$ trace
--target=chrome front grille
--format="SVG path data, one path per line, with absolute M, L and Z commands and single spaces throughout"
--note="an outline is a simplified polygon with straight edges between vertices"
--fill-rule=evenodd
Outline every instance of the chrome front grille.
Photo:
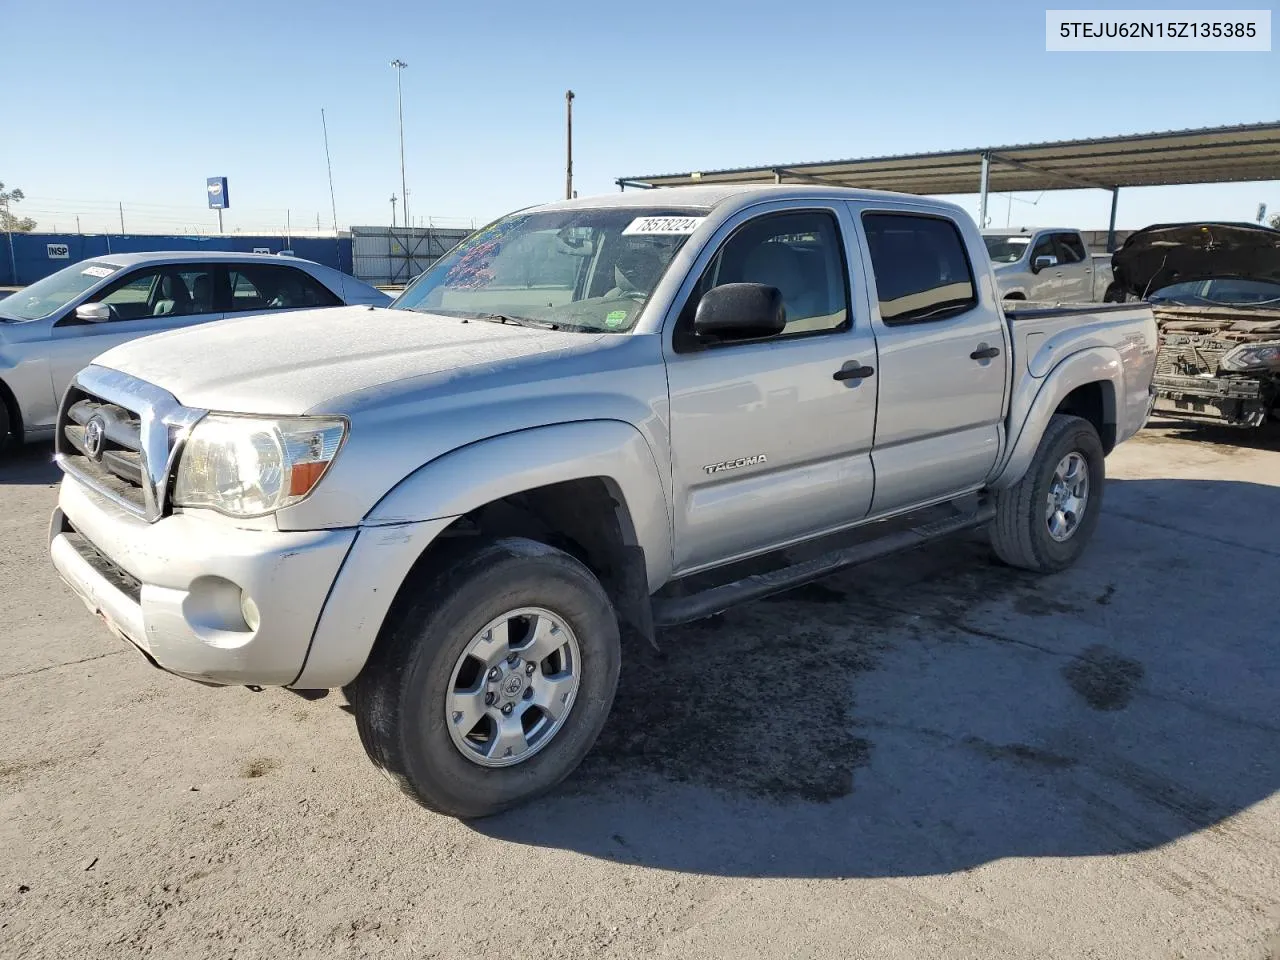
M 137 516 L 153 522 L 168 512 L 169 479 L 188 429 L 206 412 L 181 406 L 172 395 L 152 385 L 113 370 L 94 366 L 86 367 L 71 384 L 62 402 L 55 441 L 56 459 L 63 471 Z

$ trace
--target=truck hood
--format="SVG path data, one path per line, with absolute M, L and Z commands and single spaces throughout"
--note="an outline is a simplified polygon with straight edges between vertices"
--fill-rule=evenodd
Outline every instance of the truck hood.
M 153 335 L 116 346 L 93 361 L 166 389 L 186 406 L 231 412 L 290 415 L 321 411 L 342 412 L 338 399 L 376 387 L 384 389 L 399 381 L 442 381 L 469 374 L 506 368 L 521 358 L 587 349 L 602 335 L 547 330 L 365 306 L 352 306 L 249 316 Z
M 1211 222 L 1154 225 L 1131 234 L 1111 259 L 1115 278 L 1129 294 L 1142 298 L 1174 283 L 1221 278 L 1231 278 L 1280 282 L 1280 231 L 1252 224 Z

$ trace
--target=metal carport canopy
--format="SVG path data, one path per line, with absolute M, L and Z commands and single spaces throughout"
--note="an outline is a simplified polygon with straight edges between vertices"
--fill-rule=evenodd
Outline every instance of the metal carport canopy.
M 1102 138 L 981 148 L 934 153 L 777 165 L 650 176 L 619 177 L 620 188 L 726 183 L 812 183 L 935 195 L 979 193 L 983 220 L 988 191 L 1006 192 L 1096 188 L 1113 191 L 1111 229 L 1114 234 L 1115 192 L 1122 187 L 1273 180 L 1280 178 L 1280 123 L 1265 123 Z

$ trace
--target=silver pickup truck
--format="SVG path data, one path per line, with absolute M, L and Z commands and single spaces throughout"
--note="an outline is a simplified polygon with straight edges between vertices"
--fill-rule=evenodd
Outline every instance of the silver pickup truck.
M 983 238 L 993 265 L 997 287 L 1004 299 L 1059 303 L 1122 302 L 1125 294 L 1114 281 L 1110 255 L 1091 255 L 1080 232 L 1072 228 L 1022 228 L 984 229 Z
M 110 627 L 162 669 L 209 684 L 282 685 L 308 697 L 343 686 L 369 756 L 425 807 L 465 818 L 493 814 L 550 788 L 577 767 L 603 727 L 628 643 L 654 641 L 657 627 L 692 620 L 942 536 L 985 526 L 1002 561 L 1034 571 L 1059 571 L 1078 558 L 1098 524 L 1106 453 L 1139 430 L 1149 415 L 1157 330 L 1147 304 L 1002 311 L 981 236 L 960 207 L 917 197 L 814 187 L 719 186 L 656 190 L 550 204 L 506 216 L 466 239 L 386 308 L 356 307 L 231 320 L 117 346 L 80 373 L 62 401 L 55 455 L 65 474 L 51 528 L 51 558 L 63 578 Z

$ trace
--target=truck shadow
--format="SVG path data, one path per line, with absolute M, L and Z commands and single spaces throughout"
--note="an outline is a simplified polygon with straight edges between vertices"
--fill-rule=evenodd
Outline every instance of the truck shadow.
M 550 798 L 472 826 L 486 835 L 662 869 L 734 876 L 895 876 L 950 873 L 1008 857 L 1104 855 L 1146 850 L 1209 827 L 1223 840 L 1248 831 L 1228 819 L 1280 788 L 1280 644 L 1275 640 L 1273 595 L 1280 564 L 1280 487 L 1228 481 L 1114 480 L 1094 545 L 1078 566 L 1044 579 L 998 566 L 979 537 L 941 544 L 853 571 L 661 636 L 662 652 L 628 650 L 614 712 L 597 746 L 578 772 Z
M 61 474 L 53 460 L 53 448 L 50 442 L 39 442 L 19 446 L 11 444 L 8 449 L 0 452 L 0 485 L 27 485 L 54 484 L 60 480 Z

